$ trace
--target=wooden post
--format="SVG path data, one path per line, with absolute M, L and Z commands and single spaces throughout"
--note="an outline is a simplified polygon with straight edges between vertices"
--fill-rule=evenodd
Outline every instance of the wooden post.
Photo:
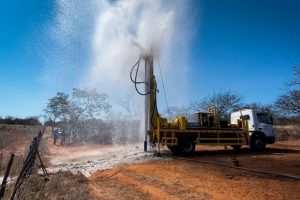
M 6 170 L 1 186 L 0 195 L 0 199 L 4 196 L 5 188 L 7 183 L 7 179 L 9 175 L 10 170 L 13 163 L 14 157 L 15 155 L 13 154 L 12 153 L 8 164 Z
M 43 163 L 38 151 L 38 149 L 36 149 L 36 152 L 40 162 L 43 172 L 44 177 L 47 182 L 49 179 L 49 175 L 46 169 L 44 164 Z

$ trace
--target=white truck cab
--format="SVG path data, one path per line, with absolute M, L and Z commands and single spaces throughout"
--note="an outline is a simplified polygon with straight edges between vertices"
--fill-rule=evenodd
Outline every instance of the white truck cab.
M 273 120 L 270 114 L 253 109 L 243 109 L 236 112 L 231 113 L 231 124 L 237 124 L 238 119 L 242 118 L 248 121 L 250 141 L 250 145 L 251 149 L 258 150 L 262 150 L 264 149 L 266 144 L 273 144 L 275 141 L 275 137 L 272 125 L 273 124 Z

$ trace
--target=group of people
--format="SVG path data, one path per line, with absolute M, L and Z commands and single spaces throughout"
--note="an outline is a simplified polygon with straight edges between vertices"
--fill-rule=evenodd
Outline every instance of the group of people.
M 52 134 L 54 138 L 54 145 L 56 145 L 57 139 L 60 138 L 61 140 L 60 146 L 61 145 L 65 145 L 66 143 L 67 134 L 65 130 L 61 128 L 57 127 L 54 127 L 52 131 Z

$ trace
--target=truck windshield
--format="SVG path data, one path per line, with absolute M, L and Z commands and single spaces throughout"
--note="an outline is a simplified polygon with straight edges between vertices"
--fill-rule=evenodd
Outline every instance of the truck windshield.
M 272 120 L 271 120 L 269 115 L 265 113 L 257 113 L 257 116 L 258 122 L 268 124 L 272 124 Z

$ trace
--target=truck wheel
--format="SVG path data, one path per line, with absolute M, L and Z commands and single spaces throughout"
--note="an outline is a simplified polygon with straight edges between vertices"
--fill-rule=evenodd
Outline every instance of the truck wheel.
M 182 150 L 183 154 L 189 155 L 194 153 L 195 151 L 195 143 L 191 140 L 184 140 L 181 142 Z
M 231 145 L 232 148 L 236 151 L 240 149 L 241 147 L 241 145 Z
M 167 146 L 168 148 L 172 153 L 172 154 L 176 156 L 180 154 L 182 151 L 179 145 L 172 145 L 174 146 L 169 145 Z
M 251 142 L 250 146 L 252 150 L 257 151 L 263 151 L 265 149 L 266 143 L 265 145 L 265 140 L 261 137 L 254 137 L 251 141 Z

